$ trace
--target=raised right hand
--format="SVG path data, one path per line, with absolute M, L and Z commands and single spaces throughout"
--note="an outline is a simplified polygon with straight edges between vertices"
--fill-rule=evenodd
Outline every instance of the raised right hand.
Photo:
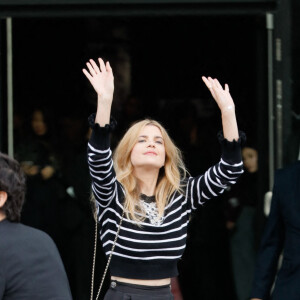
M 98 99 L 100 98 L 106 101 L 110 101 L 111 102 L 113 98 L 114 86 L 114 81 L 113 72 L 109 62 L 104 63 L 104 61 L 100 58 L 98 58 L 99 64 L 99 68 L 95 61 L 91 59 L 86 64 L 89 71 L 85 69 L 82 70 L 85 75 L 88 79 L 94 88 L 98 95 Z

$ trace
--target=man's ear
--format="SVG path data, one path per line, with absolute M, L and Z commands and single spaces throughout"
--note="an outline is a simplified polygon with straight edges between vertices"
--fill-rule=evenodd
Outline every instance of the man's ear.
M 2 208 L 6 202 L 7 200 L 7 193 L 3 191 L 0 191 L 0 208 Z

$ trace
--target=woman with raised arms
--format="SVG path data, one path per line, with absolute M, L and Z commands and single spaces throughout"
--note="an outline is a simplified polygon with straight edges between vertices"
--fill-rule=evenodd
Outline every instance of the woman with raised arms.
M 91 58 L 83 72 L 94 88 L 98 97 L 97 114 L 90 116 L 89 121 L 93 130 L 88 145 L 88 160 L 92 182 L 92 188 L 97 207 L 97 214 L 100 227 L 100 238 L 105 252 L 110 261 L 111 286 L 104 298 L 109 300 L 126 299 L 153 299 L 160 300 L 173 299 L 170 288 L 170 278 L 178 276 L 177 263 L 183 253 L 186 245 L 187 229 L 191 212 L 211 198 L 220 195 L 228 185 L 234 184 L 243 171 L 240 146 L 241 142 L 237 126 L 234 103 L 229 92 L 228 84 L 223 88 L 217 79 L 201 77 L 220 108 L 224 135 L 219 134 L 222 153 L 220 161 L 201 175 L 193 178 L 187 175 L 180 151 L 175 145 L 161 124 L 153 120 L 148 119 L 137 122 L 128 130 L 116 148 L 113 159 L 110 147 L 109 134 L 116 122 L 110 120 L 111 107 L 113 99 L 114 85 L 113 71 L 109 63 L 99 58 L 97 63 Z

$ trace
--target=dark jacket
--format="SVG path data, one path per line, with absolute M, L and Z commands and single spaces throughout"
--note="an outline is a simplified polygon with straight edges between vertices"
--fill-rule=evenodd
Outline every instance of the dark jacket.
M 270 214 L 267 221 L 263 235 L 257 262 L 252 291 L 250 298 L 269 299 L 270 292 L 276 275 L 275 287 L 271 299 L 276 300 L 300 300 L 300 160 L 286 168 L 276 171 Z M 283 262 L 277 275 L 278 260 L 283 249 Z
M 0 299 L 7 300 L 70 300 L 72 299 L 67 278 L 64 267 L 57 249 L 54 243 L 50 237 L 42 231 L 17 223 L 13 223 L 7 220 L 0 221 Z

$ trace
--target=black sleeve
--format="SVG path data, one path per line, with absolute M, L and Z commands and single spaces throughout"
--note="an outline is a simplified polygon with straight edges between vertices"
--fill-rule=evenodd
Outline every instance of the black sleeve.
M 104 127 L 100 127 L 99 124 L 95 123 L 95 113 L 89 117 L 89 122 L 92 129 L 92 133 L 88 145 L 88 162 L 90 174 L 92 182 L 92 186 L 93 194 L 95 198 L 98 210 L 98 214 L 106 207 L 110 205 L 115 197 L 117 190 L 117 184 L 115 171 L 113 166 L 112 153 L 110 146 L 110 132 L 115 128 L 116 123 L 113 119 L 110 124 L 106 124 Z
M 229 185 L 235 184 L 240 175 L 243 173 L 243 164 L 241 154 L 241 145 L 245 138 L 245 134 L 241 132 L 238 141 L 234 141 L 230 142 L 224 138 L 222 133 L 218 133 L 218 138 L 221 145 L 222 153 L 220 161 L 216 164 L 208 169 L 203 175 L 189 178 L 187 184 L 187 196 L 190 201 L 191 208 L 194 209 L 206 202 L 207 200 L 222 194 Z

